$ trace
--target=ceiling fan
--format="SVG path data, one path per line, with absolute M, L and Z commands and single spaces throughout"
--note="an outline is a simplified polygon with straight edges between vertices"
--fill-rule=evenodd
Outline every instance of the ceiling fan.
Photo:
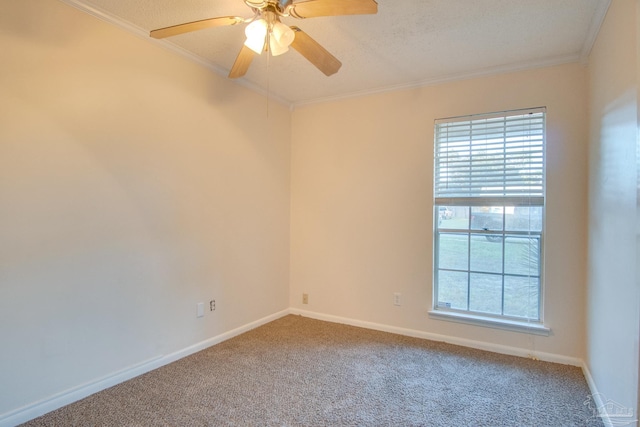
M 220 26 L 227 26 L 247 23 L 245 30 L 247 38 L 230 71 L 229 78 L 238 78 L 245 75 L 255 55 L 259 55 L 264 51 L 271 52 L 272 57 L 287 52 L 290 45 L 327 76 L 334 74 L 340 69 L 342 63 L 317 42 L 296 26 L 289 27 L 281 22 L 280 17 L 291 17 L 299 19 L 328 16 L 371 14 L 377 13 L 377 2 L 373 0 L 244 0 L 245 4 L 253 10 L 254 16 L 247 19 L 235 16 L 225 16 L 206 19 L 153 30 L 149 33 L 151 37 L 159 39 L 208 28 Z

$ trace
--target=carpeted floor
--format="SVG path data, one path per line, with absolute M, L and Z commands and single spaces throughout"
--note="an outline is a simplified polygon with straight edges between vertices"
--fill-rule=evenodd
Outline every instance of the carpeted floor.
M 590 393 L 580 368 L 508 356 L 290 315 L 166 366 L 98 393 L 25 424 L 25 426 L 492 426 L 602 426 L 585 403 Z

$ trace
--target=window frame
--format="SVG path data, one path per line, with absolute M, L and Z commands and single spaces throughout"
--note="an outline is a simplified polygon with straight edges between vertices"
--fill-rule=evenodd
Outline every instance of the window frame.
M 429 316 L 437 319 L 454 321 L 542 335 L 549 335 L 550 329 L 544 326 L 544 254 L 546 203 L 546 147 L 547 143 L 546 126 L 547 117 L 546 106 L 526 109 L 448 118 L 435 120 L 434 125 L 434 189 L 433 212 L 434 217 L 433 236 L 433 280 L 432 305 Z M 512 187 L 512 191 L 518 192 L 522 191 L 526 194 L 509 194 L 507 183 L 502 190 L 503 195 L 491 194 L 473 194 L 474 190 L 481 193 L 486 189 L 473 190 L 474 179 L 469 178 L 469 194 L 442 196 L 441 186 L 443 179 L 437 175 L 443 164 L 438 162 L 438 132 L 440 123 L 457 123 L 468 122 L 472 124 L 478 121 L 493 119 L 501 119 L 507 122 L 509 117 L 521 116 L 542 113 L 541 150 L 541 187 L 528 194 L 520 187 Z M 505 277 L 514 276 L 505 271 L 505 247 L 507 238 L 534 236 L 538 241 L 539 261 L 537 275 L 529 275 L 524 277 L 534 277 L 538 279 L 537 300 L 537 316 L 519 316 L 505 315 Z M 471 237 L 484 235 L 487 239 L 491 235 L 500 235 L 501 242 L 502 269 L 500 273 L 491 273 L 501 277 L 501 314 L 472 310 L 470 304 L 471 276 L 474 272 L 471 268 Z M 441 306 L 438 299 L 439 292 L 440 254 L 440 238 L 442 234 L 454 234 L 463 235 L 468 238 L 467 269 L 459 270 L 468 274 L 467 302 L 466 309 Z M 531 231 L 530 223 L 527 231 L 507 229 L 506 206 L 540 207 L 541 211 L 540 231 Z M 472 227 L 472 208 L 482 206 L 502 206 L 502 229 L 497 231 Z M 468 221 L 466 229 L 440 228 L 439 210 L 443 207 L 466 207 L 468 211 Z M 503 141 L 501 147 L 507 160 L 508 132 L 505 130 L 501 137 Z M 469 175 L 473 176 L 473 155 L 469 154 Z M 469 149 L 472 153 L 472 131 L 469 131 Z M 507 175 L 508 168 L 503 165 L 502 174 Z M 482 175 L 486 175 L 487 169 L 479 169 Z M 460 188 L 454 187 L 453 193 L 460 192 Z M 536 162 L 535 158 L 529 161 L 528 166 Z

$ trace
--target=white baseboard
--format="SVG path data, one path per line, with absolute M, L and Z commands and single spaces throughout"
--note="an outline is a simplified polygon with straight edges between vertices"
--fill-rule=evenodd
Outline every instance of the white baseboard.
M 583 361 L 582 368 L 584 374 L 589 388 L 591 393 L 591 397 L 596 408 L 606 408 L 605 403 L 602 399 L 602 395 L 599 393 L 594 380 L 588 367 L 587 363 Z M 615 427 L 607 412 L 605 411 L 601 411 L 598 415 L 602 420 L 605 427 Z
M 503 354 L 535 359 L 579 367 L 583 366 L 582 359 L 550 353 L 533 351 L 526 349 L 478 341 L 432 333 L 416 330 L 357 320 L 355 319 L 341 317 L 292 308 L 290 310 L 291 314 L 296 314 L 306 317 L 337 323 L 360 327 L 407 336 L 431 340 Z
M 114 373 L 62 392 L 9 412 L 0 415 L 0 427 L 12 427 L 33 419 L 118 384 L 168 364 L 222 342 L 284 316 L 291 312 L 287 309 L 247 324 L 170 354 L 152 358 Z
M 0 415 L 0 427 L 8 427 L 17 425 L 33 419 L 52 411 L 82 399 L 90 395 L 118 384 L 139 375 L 141 375 L 155 368 L 162 358 L 158 356 L 103 377 L 96 380 L 61 392 L 49 397 L 17 409 Z
M 168 364 L 195 353 L 232 338 L 246 332 L 287 315 L 291 312 L 288 308 L 279 312 L 265 317 L 232 330 L 216 336 L 186 348 L 162 357 L 162 364 L 157 367 L 159 367 Z
M 550 362 L 582 367 L 594 399 L 598 398 L 594 382 L 585 363 L 580 359 L 549 353 L 535 352 L 525 349 L 448 336 L 353 319 L 308 311 L 290 308 L 271 315 L 208 339 L 173 353 L 153 358 L 83 385 L 67 390 L 42 400 L 4 414 L 0 414 L 0 427 L 11 427 L 30 420 L 89 396 L 93 394 L 168 364 L 217 344 L 289 314 L 294 314 L 314 319 L 338 323 L 407 336 L 437 341 L 504 354 L 537 359 Z M 602 417 L 607 427 L 612 425 L 610 419 Z M 595 404 L 601 405 L 602 401 Z

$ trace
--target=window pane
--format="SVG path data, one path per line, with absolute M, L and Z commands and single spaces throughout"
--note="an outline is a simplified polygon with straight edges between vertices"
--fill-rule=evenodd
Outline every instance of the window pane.
M 505 242 L 505 274 L 515 274 L 529 276 L 540 276 L 540 240 L 538 237 L 532 238 L 526 236 L 522 237 L 507 236 Z
M 501 314 L 502 310 L 502 275 L 480 274 L 472 273 L 470 276 L 470 310 L 475 311 L 496 314 Z
M 519 206 L 515 207 L 505 207 L 505 229 L 511 231 L 527 231 L 540 232 L 542 229 L 542 207 L 538 206 L 529 207 L 525 206 Z
M 475 230 L 488 230 L 503 231 L 503 207 L 499 206 L 487 206 L 483 207 L 471 207 L 471 228 Z
M 537 320 L 539 317 L 538 311 L 539 301 L 539 288 L 540 284 L 538 278 L 506 276 L 505 277 L 504 315 L 522 317 Z
M 438 268 L 445 269 L 468 270 L 468 234 L 457 234 L 441 233 L 439 236 L 439 260 Z
M 502 273 L 502 245 L 498 242 L 488 240 L 487 237 L 492 238 L 496 237 L 501 240 L 501 237 L 475 234 L 471 234 L 470 270 L 473 271 L 496 273 Z
M 453 206 L 437 206 L 438 218 L 438 227 L 444 229 L 448 229 L 469 230 L 469 207 Z
M 468 284 L 468 274 L 464 272 L 439 271 L 438 278 L 438 306 L 445 305 L 451 308 L 467 310 Z

